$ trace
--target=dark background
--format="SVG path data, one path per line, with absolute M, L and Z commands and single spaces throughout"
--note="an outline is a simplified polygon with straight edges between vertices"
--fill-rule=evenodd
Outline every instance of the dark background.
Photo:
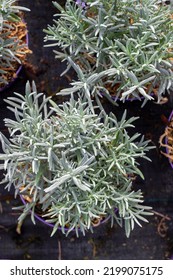
M 150 139 L 157 148 L 150 151 L 148 155 L 152 160 L 152 162 L 144 161 L 140 162 L 142 170 L 146 180 L 137 179 L 134 186 L 142 189 L 145 199 L 145 204 L 153 207 L 154 215 L 149 218 L 149 223 L 144 223 L 142 228 L 136 226 L 130 237 L 126 239 L 124 230 L 115 225 L 112 229 L 108 223 L 95 229 L 94 234 L 88 233 L 84 236 L 77 238 L 73 232 L 66 238 L 60 231 L 50 238 L 51 229 L 37 220 L 37 225 L 33 225 L 28 215 L 22 227 L 21 234 L 16 233 L 17 219 L 20 213 L 11 209 L 13 207 L 21 204 L 20 199 L 14 199 L 13 191 L 9 192 L 4 189 L 4 185 L 0 185 L 0 259 L 90 259 L 110 259 L 114 260 L 127 259 L 158 259 L 160 260 L 173 258 L 173 171 L 168 161 L 161 153 L 158 141 L 164 130 L 167 123 L 167 119 L 173 108 L 171 95 L 168 102 L 162 105 L 149 102 L 141 109 L 141 101 L 127 102 L 123 104 L 120 103 L 119 107 L 114 107 L 108 103 L 104 103 L 107 112 L 112 111 L 120 118 L 126 108 L 127 110 L 127 116 L 137 116 L 141 117 L 136 121 L 135 133 L 137 131 L 145 135 L 146 139 Z M 54 59 L 54 55 L 51 48 L 47 48 L 43 47 L 43 42 L 44 34 L 42 30 L 47 27 L 47 23 L 52 24 L 52 17 L 57 11 L 49 0 L 33 0 L 29 1 L 25 0 L 21 0 L 19 4 L 30 8 L 31 12 L 25 13 L 25 21 L 27 22 L 29 34 L 29 46 L 33 53 L 28 56 L 27 62 L 17 80 L 11 87 L 0 94 L 0 129 L 4 134 L 8 135 L 2 119 L 11 117 L 11 113 L 7 110 L 4 100 L 7 96 L 12 96 L 14 91 L 24 94 L 25 84 L 27 80 L 34 80 L 39 91 L 43 91 L 48 95 L 53 95 L 57 102 L 63 102 L 62 98 L 55 96 L 56 92 L 68 85 L 71 75 L 61 78 L 60 73 L 64 70 L 64 65 L 60 62 Z M 3 172 L 1 170 L 0 179 L 2 179 Z

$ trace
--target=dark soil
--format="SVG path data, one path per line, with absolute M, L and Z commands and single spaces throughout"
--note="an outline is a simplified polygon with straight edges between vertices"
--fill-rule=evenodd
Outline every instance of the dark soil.
M 5 185 L 1 185 L 0 192 L 0 259 L 65 259 L 109 259 L 113 260 L 128 259 L 157 259 L 162 260 L 171 258 L 173 255 L 173 171 L 168 161 L 161 152 L 158 141 L 167 124 L 167 119 L 173 108 L 172 99 L 171 95 L 168 102 L 162 105 L 149 102 L 141 109 L 141 101 L 127 102 L 116 107 L 114 107 L 108 103 L 104 103 L 107 112 L 113 111 L 119 119 L 122 115 L 125 109 L 127 109 L 127 117 L 134 116 L 140 116 L 133 131 L 137 131 L 145 135 L 146 139 L 150 139 L 157 148 L 150 151 L 148 155 L 153 162 L 141 161 L 141 169 L 145 175 L 145 180 L 137 179 L 134 186 L 142 189 L 145 199 L 145 204 L 153 207 L 154 215 L 149 218 L 149 223 L 144 223 L 142 228 L 137 226 L 128 239 L 125 236 L 124 229 L 119 228 L 116 224 L 112 229 L 109 223 L 103 225 L 95 229 L 94 233 L 88 233 L 84 236 L 77 238 L 73 232 L 67 238 L 59 231 L 53 237 L 49 237 L 52 229 L 38 221 L 34 226 L 28 215 L 21 229 L 21 234 L 16 233 L 17 219 L 20 213 L 12 209 L 13 207 L 21 204 L 20 199 L 14 199 L 13 191 L 9 192 L 4 189 Z M 52 24 L 52 17 L 57 11 L 52 5 L 51 1 L 40 0 L 30 1 L 24 0 L 19 3 L 29 8 L 31 12 L 25 15 L 29 33 L 29 46 L 33 53 L 28 56 L 28 60 L 17 81 L 7 90 L 1 93 L 0 98 L 0 129 L 3 133 L 7 134 L 2 120 L 11 116 L 11 112 L 7 110 L 4 100 L 7 96 L 12 96 L 14 91 L 24 93 L 25 84 L 27 80 L 35 80 L 38 90 L 44 92 L 48 95 L 53 95 L 57 102 L 62 102 L 64 99 L 55 95 L 59 90 L 67 86 L 72 75 L 64 77 L 59 76 L 66 66 L 59 61 L 55 60 L 52 49 L 43 47 L 43 40 L 44 34 L 42 30 L 47 27 L 48 23 Z M 0 180 L 3 176 L 2 170 L 0 174 Z

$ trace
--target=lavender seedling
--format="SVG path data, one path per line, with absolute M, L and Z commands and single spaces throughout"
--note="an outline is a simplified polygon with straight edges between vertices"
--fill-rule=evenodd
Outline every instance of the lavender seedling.
M 34 216 L 38 205 L 41 209 L 43 218 L 54 224 L 52 235 L 61 227 L 63 234 L 68 226 L 67 236 L 74 229 L 79 236 L 79 231 L 84 234 L 89 230 L 93 231 L 93 223 L 95 219 L 110 217 L 111 225 L 117 223 L 124 228 L 128 237 L 135 224 L 141 225 L 140 221 L 147 221 L 145 217 L 151 214 L 151 208 L 143 205 L 143 195 L 140 189 L 134 191 L 133 184 L 133 176 L 144 177 L 139 167 L 138 158 L 150 160 L 146 154 L 152 147 L 138 132 L 130 136 L 127 130 L 134 127 L 135 117 L 128 119 L 125 112 L 119 122 L 113 113 L 106 116 L 101 111 L 99 115 L 93 113 L 89 105 L 81 99 L 75 100 L 72 95 L 68 102 L 58 105 L 49 97 L 46 98 L 44 94 L 38 93 L 35 85 L 27 83 L 25 95 L 17 93 L 6 100 L 8 107 L 14 114 L 15 119 L 5 119 L 5 125 L 9 131 L 8 139 L 0 132 L 0 138 L 3 152 L 0 156 L 0 160 L 4 162 L 1 167 L 5 172 L 3 181 L 6 185 L 7 190 L 13 189 L 16 195 L 21 195 L 28 198 L 26 204 L 21 207 L 23 212 L 19 218 L 20 223 L 31 212 L 32 220 L 35 224 Z
M 58 14 L 56 14 L 52 25 L 49 24 L 44 31 L 46 34 L 44 39 L 47 47 L 54 47 L 55 57 L 66 63 L 67 67 L 64 73 L 68 72 L 72 66 L 77 72 L 77 79 L 72 82 L 74 93 L 80 84 L 82 88 L 81 91 L 90 86 L 91 90 L 91 97 L 97 97 L 100 99 L 104 94 L 111 102 L 111 99 L 124 101 L 128 98 L 144 99 L 144 104 L 149 100 L 155 100 L 159 103 L 166 92 L 170 93 L 173 87 L 173 28 L 173 23 L 171 5 L 162 5 L 156 0 L 123 0 L 100 0 L 96 1 L 92 0 L 83 1 L 77 0 L 67 0 L 64 9 L 57 2 L 53 1 L 54 6 L 58 9 Z M 92 80 L 92 86 L 86 82 Z

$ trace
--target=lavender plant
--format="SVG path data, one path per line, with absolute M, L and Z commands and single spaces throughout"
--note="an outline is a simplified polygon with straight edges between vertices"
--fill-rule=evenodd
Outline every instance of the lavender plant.
M 8 139 L 0 132 L 0 138 L 3 151 L 0 155 L 1 167 L 5 172 L 2 182 L 9 191 L 13 187 L 16 195 L 28 196 L 26 204 L 22 206 L 23 211 L 19 219 L 20 223 L 31 212 L 32 220 L 35 224 L 34 216 L 37 206 L 41 207 L 43 216 L 49 222 L 54 223 L 53 235 L 60 225 L 64 234 L 68 225 L 67 235 L 70 231 L 75 230 L 77 237 L 80 230 L 84 235 L 87 230 L 93 230 L 93 220 L 110 216 L 111 226 L 115 222 L 124 227 L 128 237 L 135 224 L 141 225 L 141 221 L 147 221 L 145 216 L 151 214 L 150 207 L 143 205 L 143 194 L 139 188 L 136 192 L 133 188 L 133 176 L 140 176 L 144 178 L 138 163 L 139 158 L 148 159 L 146 153 L 152 148 L 146 140 L 137 133 L 131 136 L 128 133 L 128 129 L 134 127 L 133 122 L 137 119 L 133 117 L 126 120 L 126 113 L 124 113 L 120 121 L 112 114 L 106 116 L 102 112 L 98 115 L 93 113 L 88 103 L 84 102 L 80 98 L 75 101 L 72 94 L 70 101 L 58 106 L 50 97 L 46 98 L 44 94 L 38 93 L 34 82 L 32 86 L 27 82 L 25 96 L 18 93 L 6 100 L 9 109 L 14 113 L 15 119 L 5 119 L 5 125 L 8 129 L 10 134 Z
M 20 23 L 22 21 L 21 16 L 21 11 L 29 11 L 29 9 L 17 5 L 15 0 L 0 0 L 0 89 L 4 87 L 4 85 L 8 83 L 11 76 L 9 73 L 16 70 L 15 68 L 16 64 L 21 64 L 21 59 L 25 54 L 28 50 L 27 46 L 26 46 L 19 37 L 23 38 L 21 33 L 18 38 L 16 30 L 20 31 L 20 28 L 16 28 L 16 24 Z M 22 25 L 26 28 L 24 22 Z
M 164 5 L 156 0 L 109 0 L 88 0 L 84 1 L 80 0 L 67 0 L 64 8 L 54 1 L 52 2 L 59 12 L 55 16 L 53 25 L 48 25 L 44 31 L 46 34 L 44 40 L 48 46 L 54 47 L 55 57 L 67 63 L 67 67 L 65 73 L 72 67 L 77 70 L 78 80 L 73 82 L 72 86 L 75 92 L 79 85 L 82 87 L 90 87 L 90 96 L 93 97 L 105 95 L 109 98 L 113 96 L 115 100 L 119 99 L 124 101 L 128 98 L 135 98 L 139 99 L 144 98 L 144 104 L 149 100 L 154 99 L 153 94 L 159 103 L 165 93 L 172 91 L 173 81 L 172 63 L 173 59 L 173 23 L 171 11 L 172 5 Z M 92 79 L 92 85 L 88 82 Z

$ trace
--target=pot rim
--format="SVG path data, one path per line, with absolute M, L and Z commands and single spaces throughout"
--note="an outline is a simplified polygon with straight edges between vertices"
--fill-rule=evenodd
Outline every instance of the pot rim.
M 38 214 L 34 213 L 34 217 L 41 222 L 46 225 L 48 225 L 48 226 L 53 228 L 54 226 L 54 224 L 52 223 L 46 222 L 46 220 L 40 216 Z M 110 218 L 112 216 L 108 215 L 105 219 L 101 220 L 99 225 L 106 223 Z M 20 194 L 20 198 L 23 204 L 26 205 L 26 201 L 23 197 L 22 194 Z M 64 230 L 67 231 L 70 229 L 66 227 L 65 228 L 64 226 Z M 59 225 L 58 230 L 62 230 L 62 227 L 60 226 Z M 116 208 L 115 211 L 115 213 L 119 210 Z M 75 231 L 75 229 L 71 230 L 74 231 Z M 98 226 L 94 226 L 92 227 L 96 227 Z M 31 213 L 31 210 L 30 211 Z

